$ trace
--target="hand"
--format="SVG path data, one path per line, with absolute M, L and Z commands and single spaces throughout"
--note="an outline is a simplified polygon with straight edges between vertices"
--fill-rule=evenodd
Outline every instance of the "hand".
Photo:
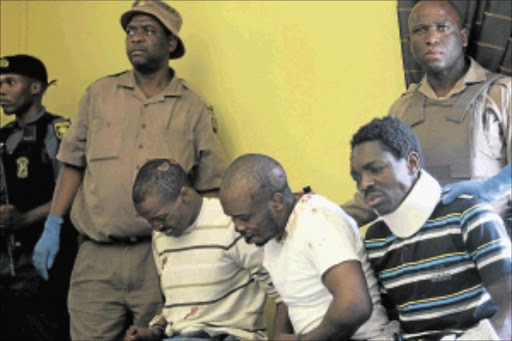
M 490 202 L 499 199 L 500 193 L 499 186 L 493 186 L 492 182 L 488 181 L 481 181 L 475 180 L 473 181 L 463 181 L 456 183 L 450 184 L 443 187 L 442 192 L 442 200 L 443 204 L 448 204 L 454 201 L 458 197 L 463 194 L 465 194 L 479 197 L 485 200 Z
M 0 228 L 5 229 L 15 229 L 22 226 L 23 214 L 18 211 L 13 205 L 0 205 Z
M 162 330 L 158 328 L 148 328 L 133 326 L 131 326 L 127 331 L 125 335 L 125 341 L 159 341 L 163 338 L 164 334 Z
M 44 225 L 44 230 L 40 238 L 35 247 L 33 255 L 33 262 L 35 267 L 41 276 L 46 280 L 48 280 L 48 271 L 53 265 L 54 261 L 59 249 L 59 240 L 60 232 L 63 220 L 60 216 L 49 215 Z
M 479 197 L 487 201 L 495 201 L 510 193 L 512 189 L 512 164 L 507 164 L 500 172 L 484 181 L 464 181 L 448 185 L 443 188 L 442 197 L 443 204 L 448 204 L 457 198 L 460 194 L 467 194 Z

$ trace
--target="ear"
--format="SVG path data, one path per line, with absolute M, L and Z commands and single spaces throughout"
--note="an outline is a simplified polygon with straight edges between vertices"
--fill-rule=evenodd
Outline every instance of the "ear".
M 184 186 L 180 189 L 179 198 L 185 203 L 187 203 L 191 201 L 192 197 L 192 190 L 190 187 Z
M 283 210 L 284 204 L 284 198 L 282 194 L 280 193 L 274 193 L 271 198 L 269 204 L 273 212 L 279 212 Z
M 174 52 L 178 45 L 178 40 L 175 36 L 171 36 L 169 40 L 169 53 L 170 55 L 173 51 Z
M 418 153 L 414 152 L 410 152 L 407 158 L 407 166 L 411 175 L 414 174 L 416 174 L 420 169 L 420 158 L 418 154 Z
M 460 30 L 460 31 L 462 42 L 463 47 L 467 47 L 469 39 L 469 33 L 467 27 L 465 27 Z
M 38 81 L 33 81 L 30 86 L 31 94 L 34 95 L 38 94 L 42 94 L 42 83 Z

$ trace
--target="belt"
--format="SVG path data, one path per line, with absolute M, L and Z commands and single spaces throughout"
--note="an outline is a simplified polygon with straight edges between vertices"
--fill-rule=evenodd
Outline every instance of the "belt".
M 95 243 L 102 244 L 110 244 L 131 245 L 151 241 L 152 237 L 151 235 L 143 236 L 120 237 L 109 237 L 110 241 L 98 241 L 90 238 L 89 236 L 82 234 L 81 237 L 83 241 L 91 241 Z

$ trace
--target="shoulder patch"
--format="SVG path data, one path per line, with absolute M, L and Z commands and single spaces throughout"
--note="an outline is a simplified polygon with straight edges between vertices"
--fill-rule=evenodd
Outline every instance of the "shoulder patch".
M 68 130 L 70 125 L 70 122 L 68 121 L 59 121 L 53 123 L 54 127 L 55 135 L 59 140 L 63 140 L 62 139 Z

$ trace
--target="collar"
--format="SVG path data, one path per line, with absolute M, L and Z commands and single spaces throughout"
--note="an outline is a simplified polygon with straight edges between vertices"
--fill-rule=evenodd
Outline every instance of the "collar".
M 180 81 L 177 76 L 176 72 L 171 68 L 168 69 L 174 74 L 169 84 L 166 89 L 162 92 L 161 97 L 180 97 L 183 93 L 183 88 Z M 128 71 L 120 75 L 118 79 L 117 86 L 133 90 L 137 90 L 140 91 L 136 83 L 133 70 L 128 70 Z
M 46 110 L 45 106 L 42 106 L 40 111 L 28 122 L 27 121 L 26 126 L 33 123 L 37 121 L 45 114 Z M 14 128 L 16 130 L 20 129 L 21 127 L 18 123 L 17 119 L 13 120 Z
M 208 215 L 206 212 L 210 203 L 210 198 L 202 198 L 201 207 L 198 215 L 195 220 L 190 226 L 186 228 L 182 235 L 183 236 L 190 233 L 199 225 L 204 223 L 204 221 L 208 219 Z
M 405 199 L 396 210 L 389 214 L 381 216 L 379 220 L 383 220 L 393 233 L 400 238 L 407 238 L 419 231 L 419 230 L 429 218 L 437 205 L 441 197 L 441 187 L 436 179 L 433 178 L 429 173 L 422 169 L 419 178 Z
M 31 119 L 27 124 L 27 125 L 35 122 L 38 120 L 45 114 L 46 110 L 45 106 L 42 106 L 40 112 Z
M 430 85 L 427 80 L 427 75 L 425 74 L 420 82 L 418 90 L 426 96 L 431 99 L 446 99 L 465 90 L 466 86 L 470 84 L 483 82 L 486 81 L 486 76 L 487 70 L 478 63 L 473 58 L 469 57 L 470 61 L 470 67 L 466 73 L 462 78 L 458 80 L 450 92 L 446 96 L 442 97 L 438 97 Z

